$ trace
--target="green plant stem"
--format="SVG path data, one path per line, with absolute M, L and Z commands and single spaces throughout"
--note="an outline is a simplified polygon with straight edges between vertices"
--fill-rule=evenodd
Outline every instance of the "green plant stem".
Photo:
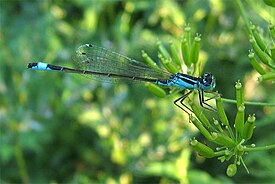
M 15 139 L 14 149 L 15 151 L 15 158 L 18 165 L 19 171 L 21 177 L 22 183 L 30 183 L 29 180 L 29 176 L 26 164 L 23 153 L 20 143 L 19 138 L 19 133 L 17 124 L 15 122 L 11 122 L 13 123 L 10 123 L 10 127 L 14 134 L 16 138 Z
M 250 148 L 243 148 L 244 151 L 264 151 L 272 149 L 275 149 L 275 144 L 271 145 L 265 146 Z
M 247 172 L 249 175 L 249 171 L 242 157 L 240 157 L 240 160 Z
M 20 147 L 19 143 L 16 143 L 15 148 L 15 155 L 17 163 L 19 168 L 20 174 L 22 181 L 22 183 L 29 183 L 29 176 L 27 170 L 26 165 L 22 151 L 21 147 Z
M 234 140 L 235 140 L 235 137 L 233 132 L 231 128 L 231 126 L 227 126 L 227 129 L 231 138 Z
M 219 156 L 225 155 L 225 150 L 221 150 L 221 151 L 214 152 L 214 153 L 216 157 Z
M 244 103 L 245 105 L 256 106 L 275 106 L 275 103 L 269 103 L 259 102 L 255 102 L 245 101 Z M 222 101 L 228 103 L 232 103 L 236 104 L 238 102 L 235 100 L 224 98 L 222 98 Z
M 252 34 L 252 31 L 250 30 L 249 21 L 245 12 L 244 7 L 241 1 L 242 0 L 236 0 L 237 5 L 240 11 L 241 17 L 242 17 L 245 24 L 246 30 L 248 37 Z

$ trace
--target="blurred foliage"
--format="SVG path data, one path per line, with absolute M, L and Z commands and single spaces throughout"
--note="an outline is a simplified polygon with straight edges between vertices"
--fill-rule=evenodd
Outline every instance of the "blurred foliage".
M 188 141 L 199 132 L 188 121 L 188 117 L 172 104 L 177 95 L 172 95 L 166 98 L 158 98 L 149 93 L 143 85 L 137 85 L 101 83 L 73 75 L 57 73 L 37 72 L 26 69 L 28 62 L 40 61 L 67 66 L 71 66 L 71 57 L 78 46 L 87 43 L 93 43 L 122 53 L 138 60 L 142 60 L 140 49 L 144 50 L 157 61 L 157 41 L 161 40 L 167 47 L 171 40 L 178 46 L 185 26 L 188 22 L 194 31 L 202 34 L 201 47 L 201 56 L 207 60 L 205 68 L 217 77 L 217 89 L 225 98 L 234 98 L 235 94 L 234 84 L 239 78 L 244 85 L 245 100 L 275 103 L 274 84 L 268 81 L 260 84 L 257 81 L 257 74 L 249 64 L 248 51 L 251 47 L 244 28 L 244 23 L 235 2 L 223 0 L 187 1 L 166 0 L 138 1 L 85 0 L 55 1 L 16 1 L 0 0 L 0 112 L 1 140 L 0 158 L 1 162 L 1 183 L 47 183 L 51 182 L 66 183 L 170 183 L 174 182 L 191 183 L 228 183 L 241 182 L 257 183 L 261 182 L 270 183 L 275 180 L 274 161 L 275 151 L 250 153 L 245 159 L 251 174 L 247 175 L 245 170 L 240 167 L 235 177 L 229 179 L 225 177 L 226 165 L 214 159 L 205 160 L 192 152 Z M 274 108 L 268 107 L 246 106 L 247 113 L 257 113 L 257 127 L 251 140 L 258 145 L 268 145 L 274 143 Z M 268 45 L 268 21 L 274 22 L 273 7 L 267 5 L 262 1 L 243 1 L 248 18 L 256 25 L 262 28 L 260 34 Z M 236 112 L 233 105 L 226 104 L 227 116 L 233 120 Z

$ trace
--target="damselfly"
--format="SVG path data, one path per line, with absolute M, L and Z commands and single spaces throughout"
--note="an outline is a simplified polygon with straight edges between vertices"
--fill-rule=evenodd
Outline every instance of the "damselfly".
M 159 69 L 153 69 L 146 65 L 142 63 L 113 51 L 100 47 L 96 46 L 92 44 L 84 44 L 77 49 L 76 53 L 73 57 L 74 63 L 75 61 L 76 68 L 71 68 L 60 66 L 53 65 L 42 62 L 30 63 L 28 64 L 28 68 L 36 70 L 43 70 L 56 71 L 70 73 L 75 73 L 87 75 L 98 78 L 103 81 L 107 79 L 126 79 L 134 81 L 141 81 L 153 83 L 162 86 L 176 88 L 183 90 L 187 89 L 190 91 L 185 94 L 179 98 L 174 101 L 174 104 L 188 114 L 189 114 L 185 108 L 192 112 L 192 110 L 183 103 L 184 99 L 188 97 L 194 90 L 198 90 L 199 96 L 200 105 L 205 108 L 209 110 L 214 110 L 214 108 L 205 102 L 208 101 L 204 99 L 204 92 L 213 92 L 216 85 L 214 76 L 210 73 L 206 73 L 201 77 L 196 77 L 188 75 L 182 73 L 178 73 L 172 74 L 166 71 L 163 71 Z

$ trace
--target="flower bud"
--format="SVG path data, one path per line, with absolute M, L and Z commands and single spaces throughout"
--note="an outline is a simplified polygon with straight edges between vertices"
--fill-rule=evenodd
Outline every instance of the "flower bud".
M 201 40 L 200 35 L 197 34 L 197 35 L 194 40 L 194 43 L 192 45 L 190 57 L 191 62 L 194 64 L 196 64 L 198 62 L 199 56 L 200 46 L 200 42 Z
M 267 46 L 263 41 L 259 34 L 258 33 L 255 25 L 251 24 L 250 28 L 252 32 L 254 38 L 257 44 L 260 48 L 260 49 L 266 53 L 266 54 L 270 55 L 269 51 L 268 50 Z
M 186 38 L 185 38 L 181 41 L 181 45 L 182 57 L 183 59 L 185 64 L 187 65 L 185 66 L 191 66 L 190 55 L 190 45 L 189 47 L 188 42 Z
M 234 147 L 235 145 L 235 143 L 231 138 L 224 134 L 220 133 L 213 132 L 211 135 L 213 140 L 213 142 L 218 143 L 216 144 L 222 145 L 228 147 Z
M 229 126 L 229 122 L 225 112 L 223 106 L 221 99 L 221 98 L 219 95 L 216 99 L 216 105 L 218 113 L 220 117 L 221 122 L 225 125 L 228 126 Z
M 264 70 L 256 59 L 252 50 L 250 50 L 249 53 L 248 58 L 249 56 L 250 62 L 252 66 L 258 73 L 262 75 L 266 73 L 266 71 Z
M 205 137 L 210 141 L 214 140 L 213 139 L 211 135 L 208 131 L 198 119 L 192 116 L 190 118 L 191 122 L 195 125 L 204 136 Z
M 247 120 L 244 125 L 244 127 L 242 133 L 242 138 L 246 140 L 246 141 L 250 139 L 252 136 L 255 124 L 255 120 L 256 120 L 254 113 L 253 115 L 249 115 L 248 119 Z
M 214 119 L 214 123 L 213 121 L 214 125 L 216 125 L 218 129 L 222 134 L 223 130 L 218 120 L 217 120 L 213 118 Z
M 164 89 L 163 89 L 159 86 L 155 84 L 151 83 L 147 82 L 149 83 L 146 83 L 146 86 L 150 92 L 157 96 L 162 98 L 166 97 L 166 93 Z
M 168 71 L 172 73 L 176 73 L 178 72 L 178 68 L 176 64 L 174 62 L 173 63 L 171 58 L 166 59 L 162 57 L 160 56 L 162 55 L 158 55 L 161 61 L 161 62 L 163 65 L 167 70 Z
M 191 107 L 191 108 L 196 116 L 204 126 L 205 127 L 208 129 L 209 129 L 211 125 L 210 124 L 209 120 L 207 118 L 203 113 L 198 107 L 199 106 L 195 105 L 196 104 L 192 102 L 194 101 L 189 100 L 189 104 Z
M 163 56 L 162 57 L 166 59 L 171 58 L 171 57 L 169 53 L 164 46 L 159 40 L 157 43 L 159 53 Z
M 237 81 L 235 85 L 236 91 L 236 96 L 237 104 L 237 108 L 242 104 L 244 104 L 244 94 L 242 85 L 239 80 L 238 83 Z
M 259 46 L 256 43 L 256 42 L 252 36 L 251 35 L 249 40 L 254 50 L 257 55 L 261 60 L 262 62 L 268 66 L 272 66 L 272 60 L 270 56 L 261 50 Z
M 215 156 L 215 154 L 213 150 L 209 147 L 201 143 L 194 139 L 194 141 L 193 139 L 190 143 L 194 150 L 198 152 L 199 154 L 199 155 L 203 156 L 207 158 L 211 158 Z
M 151 60 L 151 56 L 150 58 L 146 52 L 142 50 L 141 53 L 142 51 L 142 56 L 145 61 L 151 68 L 156 69 L 160 69 L 156 63 L 155 60 L 154 62 L 152 58 Z
M 236 164 L 230 164 L 227 168 L 226 174 L 230 177 L 234 176 L 235 175 L 237 171 L 237 167 Z
M 259 77 L 258 80 L 260 82 L 262 82 L 266 80 L 275 80 L 275 73 L 270 73 L 272 72 L 268 73 L 267 73 Z
M 172 55 L 173 59 L 177 65 L 181 66 L 182 62 L 181 64 L 181 61 L 179 57 L 179 54 L 177 53 L 179 53 L 176 48 L 174 44 L 172 43 L 174 42 L 170 42 L 170 48 Z
M 236 115 L 235 122 L 235 128 L 238 133 L 241 133 L 243 130 L 244 125 L 245 107 L 242 103 L 238 108 L 238 111 Z

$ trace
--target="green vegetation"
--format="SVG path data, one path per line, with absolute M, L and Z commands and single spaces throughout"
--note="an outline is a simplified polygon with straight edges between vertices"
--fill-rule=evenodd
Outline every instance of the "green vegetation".
M 15 1 L 1 0 L 0 5 L 0 112 L 1 143 L 0 156 L 1 165 L 0 183 L 179 183 L 273 183 L 275 179 L 274 161 L 275 85 L 275 53 L 274 48 L 275 36 L 274 3 L 268 0 L 252 1 L 209 1 L 144 0 L 138 1 L 86 0 L 58 1 Z M 197 93 L 192 94 L 185 102 L 195 113 L 189 116 L 174 105 L 173 101 L 183 94 L 177 90 L 164 88 L 151 84 L 104 83 L 77 75 L 51 72 L 27 70 L 27 63 L 42 61 L 53 64 L 72 67 L 72 57 L 76 48 L 84 43 L 92 43 L 118 52 L 146 63 L 153 68 L 163 68 L 172 72 L 180 71 L 198 77 L 204 72 L 210 72 L 216 76 L 216 99 L 206 101 L 216 108 L 217 112 L 208 111 L 199 106 Z

